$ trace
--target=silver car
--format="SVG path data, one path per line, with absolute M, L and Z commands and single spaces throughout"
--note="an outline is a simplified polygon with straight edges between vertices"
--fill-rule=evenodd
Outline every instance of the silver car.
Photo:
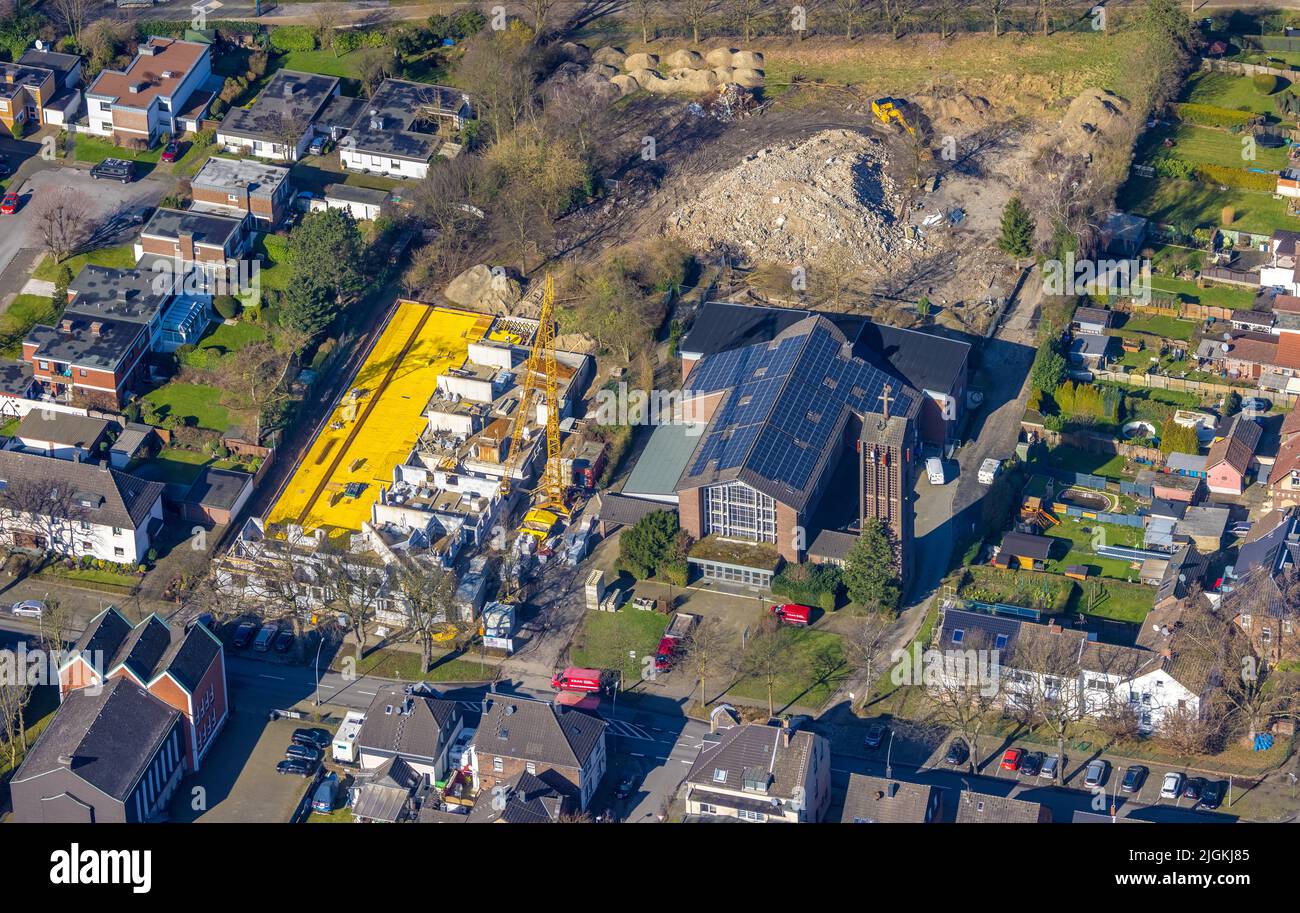
M 1109 768 L 1109 763 L 1103 759 L 1095 759 L 1087 765 L 1084 782 L 1084 786 L 1088 788 L 1093 788 L 1102 786 L 1105 782 Z
M 1163 779 L 1160 797 L 1166 799 L 1179 799 L 1182 795 L 1185 779 L 1183 774 L 1178 772 L 1167 772 Z
M 35 618 L 41 618 L 45 611 L 45 604 L 38 600 L 24 600 L 24 601 L 13 604 L 11 608 L 11 613 L 16 616 Z
M 1040 778 L 1052 780 L 1056 779 L 1058 771 L 1063 769 L 1068 763 L 1068 758 L 1063 762 L 1061 757 L 1057 755 L 1050 755 L 1045 760 L 1039 773 Z

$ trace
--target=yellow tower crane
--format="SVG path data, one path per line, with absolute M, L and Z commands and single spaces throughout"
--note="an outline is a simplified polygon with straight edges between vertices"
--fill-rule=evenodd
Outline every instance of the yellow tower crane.
M 552 275 L 547 274 L 541 304 L 538 329 L 526 366 L 521 399 L 514 418 L 510 445 L 501 486 L 502 495 L 509 494 L 513 476 L 519 461 L 524 430 L 538 394 L 543 394 L 546 407 L 546 462 L 537 492 L 535 509 L 551 511 L 565 518 L 570 514 L 565 500 L 568 487 L 564 480 L 560 446 L 558 388 L 555 348 L 555 327 L 553 315 L 555 291 Z

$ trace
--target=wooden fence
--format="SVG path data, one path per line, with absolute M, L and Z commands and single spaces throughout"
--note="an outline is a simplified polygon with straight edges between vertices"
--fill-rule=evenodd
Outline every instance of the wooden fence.
M 1244 396 L 1259 396 L 1291 409 L 1299 397 L 1293 394 L 1269 389 L 1194 380 L 1155 374 L 1128 374 L 1100 369 L 1092 372 L 1096 380 L 1111 381 L 1151 389 L 1162 389 L 1206 395 L 1225 395 L 1234 392 Z

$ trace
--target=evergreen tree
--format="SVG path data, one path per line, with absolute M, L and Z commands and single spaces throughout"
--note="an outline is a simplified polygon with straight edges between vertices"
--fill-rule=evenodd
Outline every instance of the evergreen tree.
M 888 531 L 880 520 L 873 518 L 864 522 L 861 534 L 846 556 L 842 577 L 848 596 L 855 603 L 880 611 L 896 611 L 902 598 L 902 588 L 896 564 L 894 548 Z
M 1000 250 L 1018 260 L 1032 255 L 1035 230 L 1035 225 L 1032 217 L 1019 196 L 1013 196 L 1006 205 L 1002 214 L 998 246 Z

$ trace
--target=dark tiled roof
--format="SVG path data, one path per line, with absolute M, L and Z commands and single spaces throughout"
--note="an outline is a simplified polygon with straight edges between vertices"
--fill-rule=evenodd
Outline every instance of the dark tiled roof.
M 242 220 L 193 210 L 181 210 L 158 208 L 142 231 L 142 234 L 171 240 L 178 239 L 183 232 L 193 234 L 194 243 L 223 247 L 242 230 Z
M 57 411 L 36 409 L 30 412 L 21 420 L 15 433 L 16 437 L 86 448 L 93 446 L 108 430 L 109 422 L 103 419 Z
M 1226 435 L 1210 447 L 1207 459 L 1207 469 L 1225 462 L 1243 475 L 1248 471 L 1263 432 L 1262 427 L 1254 420 L 1239 414 L 1234 417 Z
M 962 790 L 957 798 L 956 823 L 1038 823 L 1043 807 L 1040 803 Z
M 1050 537 L 1013 532 L 1009 532 L 1004 536 L 1001 547 L 1003 551 L 1018 557 L 1025 557 L 1037 560 L 1048 560 L 1054 539 Z
M 82 60 L 78 55 L 46 51 L 39 51 L 33 48 L 26 50 L 20 59 L 19 63 L 28 66 L 39 67 L 51 70 L 59 74 L 61 78 L 72 71 Z
M 124 801 L 154 755 L 159 745 L 180 718 L 179 712 L 148 693 L 128 678 L 119 676 L 112 679 L 101 689 L 81 689 L 70 692 L 14 777 L 16 783 L 45 774 L 61 767 L 60 758 L 70 758 L 72 773 L 117 801 Z
M 251 477 L 248 473 L 207 467 L 200 474 L 191 486 L 185 498 L 189 502 L 208 507 L 226 510 L 232 508 L 251 481 Z
M 657 511 L 666 511 L 675 512 L 675 506 L 668 503 L 629 497 L 613 492 L 602 492 L 599 496 L 599 509 L 597 515 L 601 522 L 620 525 L 630 525 L 635 523 L 647 514 Z
M 431 691 L 409 690 L 404 684 L 380 688 L 371 704 L 357 740 L 358 748 L 401 756 L 430 759 L 439 757 L 444 749 L 446 738 L 461 716 L 460 708 L 455 702 L 443 700 Z
M 100 653 L 108 660 L 114 657 L 132 630 L 132 625 L 116 607 L 109 607 L 91 620 L 76 643 L 75 652 L 89 654 Z
M 532 761 L 539 766 L 581 767 L 603 740 L 606 723 L 597 717 L 544 702 L 497 694 L 490 694 L 475 736 L 476 750 L 484 754 Z
M 708 789 L 743 790 L 747 781 L 765 784 L 766 791 L 754 791 L 754 800 L 770 808 L 772 799 L 787 801 L 795 797 L 804 785 L 818 737 L 805 729 L 789 732 L 790 745 L 785 744 L 786 730 L 781 727 L 750 723 L 727 729 L 715 745 L 706 745 L 701 751 L 686 778 L 688 783 Z
M 571 783 L 551 769 L 535 776 L 524 771 L 505 783 L 503 792 L 484 790 L 477 800 L 469 817 L 471 823 L 499 823 L 522 824 L 555 823 L 567 812 L 577 807 L 577 792 Z M 505 796 L 504 804 L 497 796 Z
M 1109 327 L 1112 317 L 1112 312 L 1104 308 L 1080 307 L 1074 313 L 1073 322 L 1080 324 L 1098 324 L 1104 327 Z
M 16 489 L 15 498 L 25 498 L 31 490 L 47 492 L 58 491 L 98 496 L 101 500 L 97 506 L 76 505 L 88 521 L 107 526 L 135 529 L 146 523 L 154 504 L 161 496 L 164 486 L 117 470 L 90 463 L 83 463 L 12 451 L 0 451 L 0 480 L 11 489 Z
M 943 790 L 938 787 L 853 773 L 846 788 L 841 823 L 929 823 L 936 812 Z
M 363 107 L 352 126 L 349 136 L 354 142 L 356 151 L 424 162 L 431 157 L 438 143 L 437 137 L 431 133 L 415 131 L 421 109 L 426 108 L 435 113 L 445 115 L 453 114 L 461 108 L 464 96 L 457 90 L 439 86 L 387 78 Z
M 133 629 L 120 648 L 113 660 L 112 667 L 124 666 L 144 684 L 148 684 L 158 666 L 160 661 L 171 645 L 172 637 L 172 630 L 170 626 L 155 615 L 151 615 Z
M 302 135 L 328 104 L 339 86 L 339 78 L 288 70 L 278 70 L 250 107 L 232 109 L 218 128 L 218 133 L 278 142 L 284 129 L 291 125 L 298 137 Z

